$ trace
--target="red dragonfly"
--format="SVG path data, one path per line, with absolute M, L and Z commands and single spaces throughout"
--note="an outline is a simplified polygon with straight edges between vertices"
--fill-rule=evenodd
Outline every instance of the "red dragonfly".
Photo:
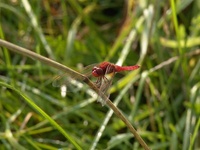
M 115 73 L 116 73 L 124 71 L 129 71 L 138 69 L 140 67 L 139 65 L 129 66 L 119 66 L 109 62 L 103 62 L 98 65 L 94 67 L 93 66 L 92 72 L 92 76 L 96 77 L 98 78 L 96 82 L 95 83 L 98 88 L 105 94 L 109 97 L 109 94 L 107 92 L 108 89 L 112 83 L 112 78 L 114 77 Z
M 140 67 L 139 65 L 129 66 L 119 66 L 109 62 L 102 62 L 102 63 L 95 65 L 96 66 L 92 65 L 88 66 L 86 70 L 88 70 L 89 68 L 90 72 L 85 74 L 89 75 L 88 76 L 92 75 L 93 77 L 97 77 L 95 84 L 100 90 L 102 92 L 109 97 L 109 93 L 107 92 L 112 83 L 112 80 L 115 74 L 119 72 L 125 71 L 129 71 L 138 69 Z M 104 105 L 103 101 L 100 99 L 97 100 L 103 103 L 101 104 Z M 76 79 L 76 77 L 73 77 L 73 79 Z

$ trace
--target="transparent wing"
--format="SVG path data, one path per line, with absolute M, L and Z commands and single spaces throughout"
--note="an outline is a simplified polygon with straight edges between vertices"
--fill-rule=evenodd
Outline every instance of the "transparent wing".
M 63 73 L 63 74 L 55 76 L 53 79 L 52 85 L 55 87 L 61 87 L 61 86 L 70 84 L 71 80 L 78 80 L 78 76 L 74 75 L 76 76 L 70 77 L 67 73 Z M 97 64 L 94 64 L 84 67 L 82 71 L 80 72 L 83 74 L 87 76 L 88 77 L 90 77 L 92 74 L 92 69 L 95 65 L 99 65 Z
M 60 87 L 64 85 L 68 85 L 67 84 L 69 81 L 68 77 L 69 79 L 69 75 L 67 73 L 63 73 L 63 74 L 55 76 L 53 79 L 52 85 L 54 86 L 52 87 Z
M 109 98 L 110 94 L 108 91 L 108 90 L 112 84 L 112 80 L 107 81 L 109 80 L 105 81 L 104 78 L 102 81 L 103 83 L 100 88 L 100 91 L 103 93 Z M 105 105 L 105 101 L 99 96 L 97 100 L 97 101 L 102 103 L 102 107 L 103 106 Z
M 110 70 L 112 69 L 113 71 L 113 67 L 114 66 L 110 65 L 106 68 L 105 76 L 103 77 L 102 78 L 101 83 L 99 89 L 102 93 L 104 93 L 109 99 L 110 93 L 109 94 L 108 90 L 112 84 L 113 78 L 115 74 L 116 73 Z M 98 97 L 97 101 L 102 103 L 102 106 L 104 106 L 106 102 L 100 97 Z M 110 72 L 109 73 L 109 74 L 106 73 Z

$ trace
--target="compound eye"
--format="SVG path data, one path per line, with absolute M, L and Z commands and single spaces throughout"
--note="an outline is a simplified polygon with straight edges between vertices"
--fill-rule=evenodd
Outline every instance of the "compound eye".
M 92 75 L 96 77 L 102 76 L 103 74 L 103 70 L 100 68 L 94 67 L 92 70 Z
M 97 67 L 93 67 L 92 70 L 92 72 L 97 70 L 98 68 Z
M 98 76 L 102 76 L 103 74 L 103 70 L 100 68 L 99 68 L 95 71 L 100 75 Z

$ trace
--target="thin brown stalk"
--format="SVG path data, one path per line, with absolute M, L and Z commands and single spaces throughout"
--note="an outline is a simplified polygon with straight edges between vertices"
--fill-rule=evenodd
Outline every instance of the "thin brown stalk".
M 150 149 L 134 128 L 129 121 L 121 112 L 111 101 L 111 100 L 98 89 L 93 82 L 90 81 L 88 77 L 73 70 L 55 61 L 40 55 L 29 50 L 18 46 L 4 40 L 1 40 L 0 38 L 0 46 L 6 47 L 8 49 L 14 52 L 40 61 L 59 70 L 61 70 L 65 72 L 70 76 L 72 77 L 75 76 L 90 86 L 90 88 L 94 90 L 95 92 L 99 94 L 99 95 L 114 112 L 126 125 L 130 130 L 131 132 L 135 137 L 141 145 L 145 150 L 149 150 Z

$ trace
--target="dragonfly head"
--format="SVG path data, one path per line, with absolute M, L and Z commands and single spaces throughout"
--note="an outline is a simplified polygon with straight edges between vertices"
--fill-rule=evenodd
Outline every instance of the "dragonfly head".
M 102 69 L 98 67 L 94 67 L 92 70 L 92 75 L 95 77 L 99 77 L 104 75 L 104 73 Z

